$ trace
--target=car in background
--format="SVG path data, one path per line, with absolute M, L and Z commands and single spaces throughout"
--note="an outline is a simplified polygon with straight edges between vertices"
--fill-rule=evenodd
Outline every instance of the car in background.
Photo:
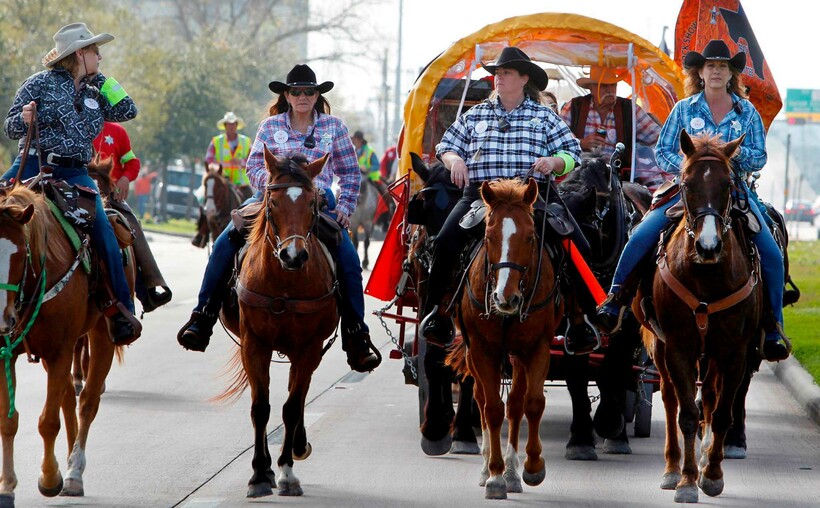
M 784 216 L 787 221 L 806 222 L 812 223 L 817 213 L 813 206 L 813 203 L 809 200 L 790 200 L 786 201 L 785 214 Z
M 164 190 L 166 194 L 165 214 L 172 218 L 195 218 L 198 214 L 199 197 L 203 194 L 201 190 L 201 184 L 204 172 L 204 168 L 199 165 L 189 166 L 181 159 L 177 159 L 168 164 L 164 182 L 162 179 L 157 187 L 157 204 L 161 203 L 160 199 Z

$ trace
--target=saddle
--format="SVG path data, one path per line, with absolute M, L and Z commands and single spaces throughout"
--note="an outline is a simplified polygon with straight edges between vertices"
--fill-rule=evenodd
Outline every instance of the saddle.
M 575 230 L 572 222 L 569 218 L 568 212 L 562 204 L 557 202 L 547 203 L 540 197 L 533 206 L 535 211 L 542 211 L 545 215 L 550 231 L 561 237 L 567 237 Z M 473 202 L 469 211 L 460 219 L 459 224 L 465 231 L 473 231 L 478 226 L 483 223 L 486 213 L 486 204 L 480 199 Z

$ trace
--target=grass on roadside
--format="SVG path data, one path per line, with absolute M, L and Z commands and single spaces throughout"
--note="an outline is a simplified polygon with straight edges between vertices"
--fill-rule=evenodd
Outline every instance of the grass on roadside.
M 143 221 L 142 224 L 144 231 L 148 231 L 162 233 L 168 233 L 190 235 L 192 238 L 196 232 L 196 224 L 194 221 L 186 219 L 171 219 L 166 222 L 155 223 L 150 220 Z
M 789 247 L 790 274 L 802 293 L 800 299 L 794 306 L 784 308 L 784 316 L 786 332 L 791 339 L 794 347 L 793 354 L 800 363 L 814 378 L 816 383 L 820 384 L 820 240 L 809 242 L 792 242 Z

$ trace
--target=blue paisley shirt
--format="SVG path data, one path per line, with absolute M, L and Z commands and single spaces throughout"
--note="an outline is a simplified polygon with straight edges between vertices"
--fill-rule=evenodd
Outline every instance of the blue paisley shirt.
M 136 118 L 137 108 L 130 96 L 125 95 L 112 104 L 100 91 L 107 78 L 99 73 L 91 79 L 89 84 L 76 91 L 71 74 L 66 69 L 58 68 L 40 72 L 31 76 L 22 84 L 6 117 L 3 127 L 6 134 L 10 139 L 20 139 L 19 148 L 22 152 L 27 127 L 22 120 L 22 107 L 32 101 L 36 102 L 38 123 L 40 134 L 40 147 L 43 152 L 90 162 L 93 154 L 93 141 L 103 128 L 104 121 L 121 122 Z
M 680 149 L 679 139 L 680 131 L 685 129 L 690 136 L 696 136 L 705 132 L 712 135 L 719 134 L 724 142 L 735 140 L 746 132 L 746 136 L 733 160 L 740 170 L 747 172 L 760 170 L 768 162 L 765 141 L 765 131 L 761 117 L 750 101 L 733 94 L 732 98 L 735 105 L 723 118 L 720 125 L 716 125 L 702 92 L 677 102 L 662 128 L 658 142 L 655 149 L 656 159 L 661 169 L 672 174 L 679 174 L 683 158 Z

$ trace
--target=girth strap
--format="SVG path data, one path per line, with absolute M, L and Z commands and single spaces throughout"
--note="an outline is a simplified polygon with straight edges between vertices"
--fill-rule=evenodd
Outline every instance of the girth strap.
M 236 291 L 238 299 L 245 304 L 253 307 L 266 308 L 275 314 L 281 314 L 287 311 L 299 314 L 309 314 L 321 311 L 327 300 L 335 295 L 338 287 L 338 282 L 335 282 L 329 291 L 325 294 L 317 298 L 300 300 L 288 298 L 280 296 L 276 297 L 272 297 L 254 292 L 243 286 L 240 281 L 236 283 Z

